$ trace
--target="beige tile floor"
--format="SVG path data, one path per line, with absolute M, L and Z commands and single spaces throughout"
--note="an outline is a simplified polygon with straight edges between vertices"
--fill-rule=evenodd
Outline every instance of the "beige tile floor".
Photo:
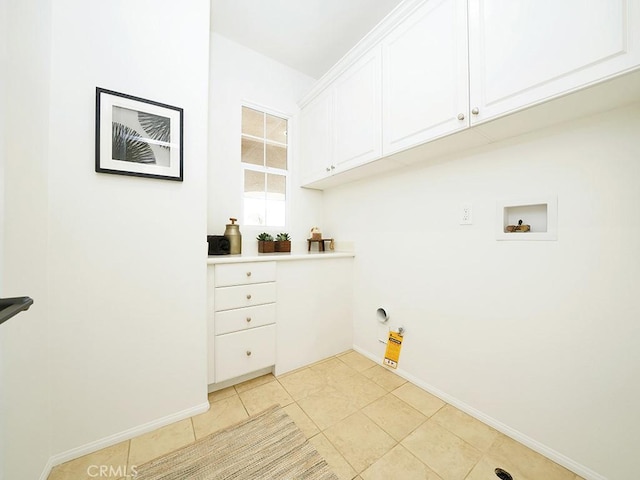
M 356 352 L 350 351 L 276 378 L 270 374 L 209 394 L 211 407 L 208 412 L 175 423 L 55 467 L 48 480 L 78 480 L 104 478 L 129 480 L 133 467 L 174 450 L 259 412 L 276 403 L 282 406 L 328 463 L 341 480 L 497 480 L 494 470 L 498 467 L 510 472 L 514 480 L 582 480 L 580 477 L 444 402 Z M 100 465 L 105 473 L 98 476 Z

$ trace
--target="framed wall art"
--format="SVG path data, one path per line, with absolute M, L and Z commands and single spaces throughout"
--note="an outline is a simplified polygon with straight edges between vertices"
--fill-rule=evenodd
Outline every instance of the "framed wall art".
M 183 109 L 157 102 L 96 87 L 96 151 L 95 172 L 146 177 L 178 181 L 183 181 Z

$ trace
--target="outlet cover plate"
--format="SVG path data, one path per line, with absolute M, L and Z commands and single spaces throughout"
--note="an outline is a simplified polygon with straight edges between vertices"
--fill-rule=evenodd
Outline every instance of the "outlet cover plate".
M 471 225 L 473 222 L 473 211 L 471 203 L 461 203 L 459 211 L 459 225 Z

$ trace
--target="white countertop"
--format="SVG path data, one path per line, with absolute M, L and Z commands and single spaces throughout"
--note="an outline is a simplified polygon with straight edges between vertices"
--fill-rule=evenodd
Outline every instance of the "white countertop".
M 342 252 L 332 251 L 316 252 L 288 253 L 261 253 L 250 255 L 210 255 L 207 259 L 207 264 L 239 263 L 273 261 L 286 261 L 309 260 L 324 260 L 340 258 L 351 258 L 355 257 L 355 252 Z

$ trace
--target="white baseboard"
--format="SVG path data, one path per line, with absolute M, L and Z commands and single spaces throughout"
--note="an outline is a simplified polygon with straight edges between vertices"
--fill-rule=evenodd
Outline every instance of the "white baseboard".
M 58 465 L 63 463 L 99 450 L 133 438 L 140 435 L 170 424 L 190 417 L 208 411 L 210 406 L 208 401 L 194 407 L 184 410 L 136 427 L 120 432 L 98 440 L 52 456 L 49 459 L 40 477 L 40 480 L 46 480 L 54 466 Z
M 516 430 L 483 413 L 454 397 L 430 385 L 401 369 L 393 371 L 401 377 L 407 380 L 453 406 L 526 446 L 584 478 L 586 480 L 608 480 L 607 478 L 582 465 L 539 442 Z M 382 366 L 382 358 L 375 355 L 355 345 L 352 349 Z
M 55 465 L 53 462 L 53 457 L 50 457 L 47 462 L 39 478 L 39 480 L 47 480 L 49 475 L 51 471 Z

